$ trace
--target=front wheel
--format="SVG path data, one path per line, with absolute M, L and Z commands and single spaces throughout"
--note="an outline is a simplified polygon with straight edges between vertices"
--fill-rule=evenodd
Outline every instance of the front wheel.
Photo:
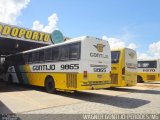
M 45 85 L 46 91 L 49 93 L 55 93 L 56 92 L 54 80 L 50 77 L 48 77 L 47 79 L 46 77 Z

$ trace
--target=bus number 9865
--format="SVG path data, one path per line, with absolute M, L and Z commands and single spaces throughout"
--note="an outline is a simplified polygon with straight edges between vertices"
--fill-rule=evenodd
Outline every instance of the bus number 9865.
M 79 68 L 79 64 L 64 64 L 66 65 L 62 64 L 61 66 L 61 70 L 78 70 Z

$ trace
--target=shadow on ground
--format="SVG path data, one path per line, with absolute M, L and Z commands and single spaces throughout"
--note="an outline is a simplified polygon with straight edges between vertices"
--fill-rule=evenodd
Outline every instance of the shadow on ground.
M 104 104 L 113 106 L 123 108 L 131 109 L 139 107 L 147 104 L 151 102 L 150 101 L 141 99 L 131 98 L 127 97 L 115 96 L 101 94 L 86 92 L 79 91 L 79 92 L 72 93 L 64 92 L 57 92 L 56 95 L 62 96 L 75 99 L 82 100 L 88 102 L 92 102 Z M 14 84 L 15 85 L 10 85 L 3 87 L 5 88 L 1 87 L 3 88 L 0 87 L 0 92 L 6 92 L 23 91 L 27 91 L 34 90 L 38 91 L 45 92 L 45 89 L 42 87 L 28 86 L 24 85 Z M 117 91 L 119 91 L 118 88 Z M 114 90 L 116 90 L 115 88 Z
M 0 102 L 0 120 L 21 120 L 21 118 L 20 118 L 14 113 L 1 101 Z
M 147 104 L 151 102 L 147 100 L 138 99 L 134 98 L 123 97 L 119 96 L 113 96 L 100 94 L 85 92 L 81 92 L 71 93 L 73 94 L 69 93 L 58 92 L 57 94 L 63 96 L 76 99 L 83 100 L 88 102 L 92 102 L 104 104 L 113 106 L 123 108 L 131 109 L 139 107 Z
M 44 91 L 44 88 L 35 86 L 28 85 L 14 84 L 8 84 L 5 82 L 0 82 L 0 93 L 6 92 L 10 92 L 23 91 L 35 90 Z
M 151 94 L 160 95 L 160 91 L 154 90 L 141 90 L 130 88 L 109 88 L 109 90 L 117 91 L 126 92 L 138 93 Z
M 0 114 L 12 114 L 13 113 L 1 100 L 0 103 Z

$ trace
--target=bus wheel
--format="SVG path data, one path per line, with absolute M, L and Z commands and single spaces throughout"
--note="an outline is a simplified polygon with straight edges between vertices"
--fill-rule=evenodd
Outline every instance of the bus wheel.
M 137 77 L 137 82 L 139 83 L 143 83 L 144 81 L 143 82 L 142 77 L 138 76 Z
M 13 82 L 13 78 L 11 74 L 8 76 L 8 78 L 7 83 L 10 84 L 14 83 Z
M 50 93 L 55 93 L 56 92 L 54 80 L 50 77 L 47 77 L 45 81 L 45 87 L 47 92 Z

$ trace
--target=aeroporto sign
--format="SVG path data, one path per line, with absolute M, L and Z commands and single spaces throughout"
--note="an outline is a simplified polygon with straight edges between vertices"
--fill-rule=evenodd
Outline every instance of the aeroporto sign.
M 34 42 L 46 44 L 52 44 L 55 42 L 52 39 L 52 35 L 48 33 L 40 32 L 28 29 L 18 27 L 2 23 L 0 23 L 0 37 L 13 39 L 18 40 L 20 40 Z

